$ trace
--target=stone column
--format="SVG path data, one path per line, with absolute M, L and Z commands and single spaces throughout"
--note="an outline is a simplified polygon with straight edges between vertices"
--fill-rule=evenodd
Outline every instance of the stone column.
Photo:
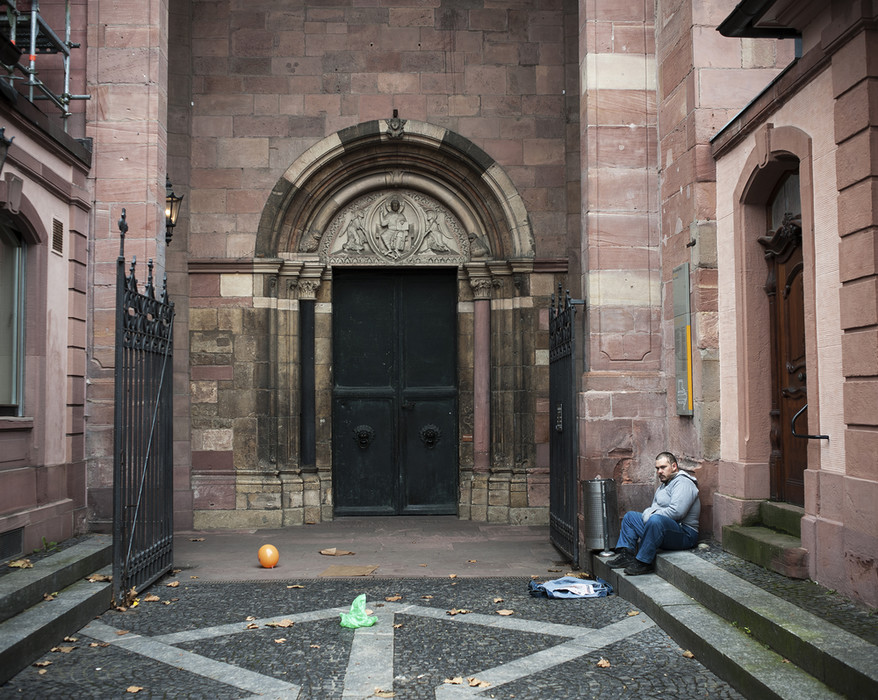
M 491 428 L 490 394 L 491 354 L 491 300 L 493 285 L 492 279 L 486 268 L 481 265 L 468 270 L 474 297 L 473 324 L 473 470 L 471 500 L 471 519 L 476 520 L 488 520 L 488 478 L 491 460 L 491 446 L 490 442 Z
M 316 317 L 317 292 L 320 285 L 322 268 L 315 268 L 307 266 L 298 282 L 300 325 L 302 332 L 300 336 L 300 356 L 299 389 L 301 422 L 299 427 L 300 441 L 299 459 L 303 489 L 304 522 L 318 522 L 322 520 L 322 487 L 317 465 L 317 429 L 316 376 L 317 368 L 316 333 L 315 329 Z M 328 362 L 328 358 L 321 358 L 321 363 Z

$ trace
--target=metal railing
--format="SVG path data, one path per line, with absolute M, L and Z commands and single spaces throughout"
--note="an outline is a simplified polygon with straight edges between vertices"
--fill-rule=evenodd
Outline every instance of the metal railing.
M 156 299 L 152 259 L 148 264 L 148 277 L 143 293 L 139 291 L 135 275 L 136 257 L 132 259 L 129 273 L 125 270 L 124 241 L 128 227 L 124 208 L 118 225 L 121 235 L 120 252 L 117 262 L 117 300 L 115 369 L 114 466 L 114 518 L 113 596 L 118 605 L 131 598 L 169 570 L 173 563 L 173 448 L 172 377 L 174 304 L 169 300 L 165 275 L 160 297 Z

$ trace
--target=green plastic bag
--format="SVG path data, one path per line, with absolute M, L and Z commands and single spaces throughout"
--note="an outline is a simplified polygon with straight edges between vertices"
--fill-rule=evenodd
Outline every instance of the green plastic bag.
M 366 599 L 365 594 L 361 594 L 352 602 L 350 612 L 348 613 L 340 613 L 341 621 L 340 626 L 353 629 L 372 626 L 377 623 L 377 618 L 367 614 L 365 609 Z

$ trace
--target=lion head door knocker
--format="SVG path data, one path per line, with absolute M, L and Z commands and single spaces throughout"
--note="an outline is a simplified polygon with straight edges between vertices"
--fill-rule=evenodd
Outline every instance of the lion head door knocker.
M 375 436 L 375 432 L 371 426 L 367 425 L 359 425 L 354 428 L 354 437 L 357 442 L 359 447 L 364 450 L 370 445 Z
M 424 445 L 428 449 L 433 449 L 441 438 L 441 431 L 436 425 L 428 424 L 423 427 L 420 431 L 420 438 Z

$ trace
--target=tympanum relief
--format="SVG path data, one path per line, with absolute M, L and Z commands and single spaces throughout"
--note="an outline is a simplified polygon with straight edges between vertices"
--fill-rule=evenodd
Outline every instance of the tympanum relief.
M 329 264 L 362 264 L 375 265 L 403 263 L 413 265 L 460 264 L 469 261 L 471 254 L 471 240 L 455 216 L 445 206 L 420 192 L 395 190 L 367 194 L 350 203 L 335 216 L 321 238 L 319 249 L 320 259 Z M 480 257 L 487 253 L 487 248 L 478 240 Z

